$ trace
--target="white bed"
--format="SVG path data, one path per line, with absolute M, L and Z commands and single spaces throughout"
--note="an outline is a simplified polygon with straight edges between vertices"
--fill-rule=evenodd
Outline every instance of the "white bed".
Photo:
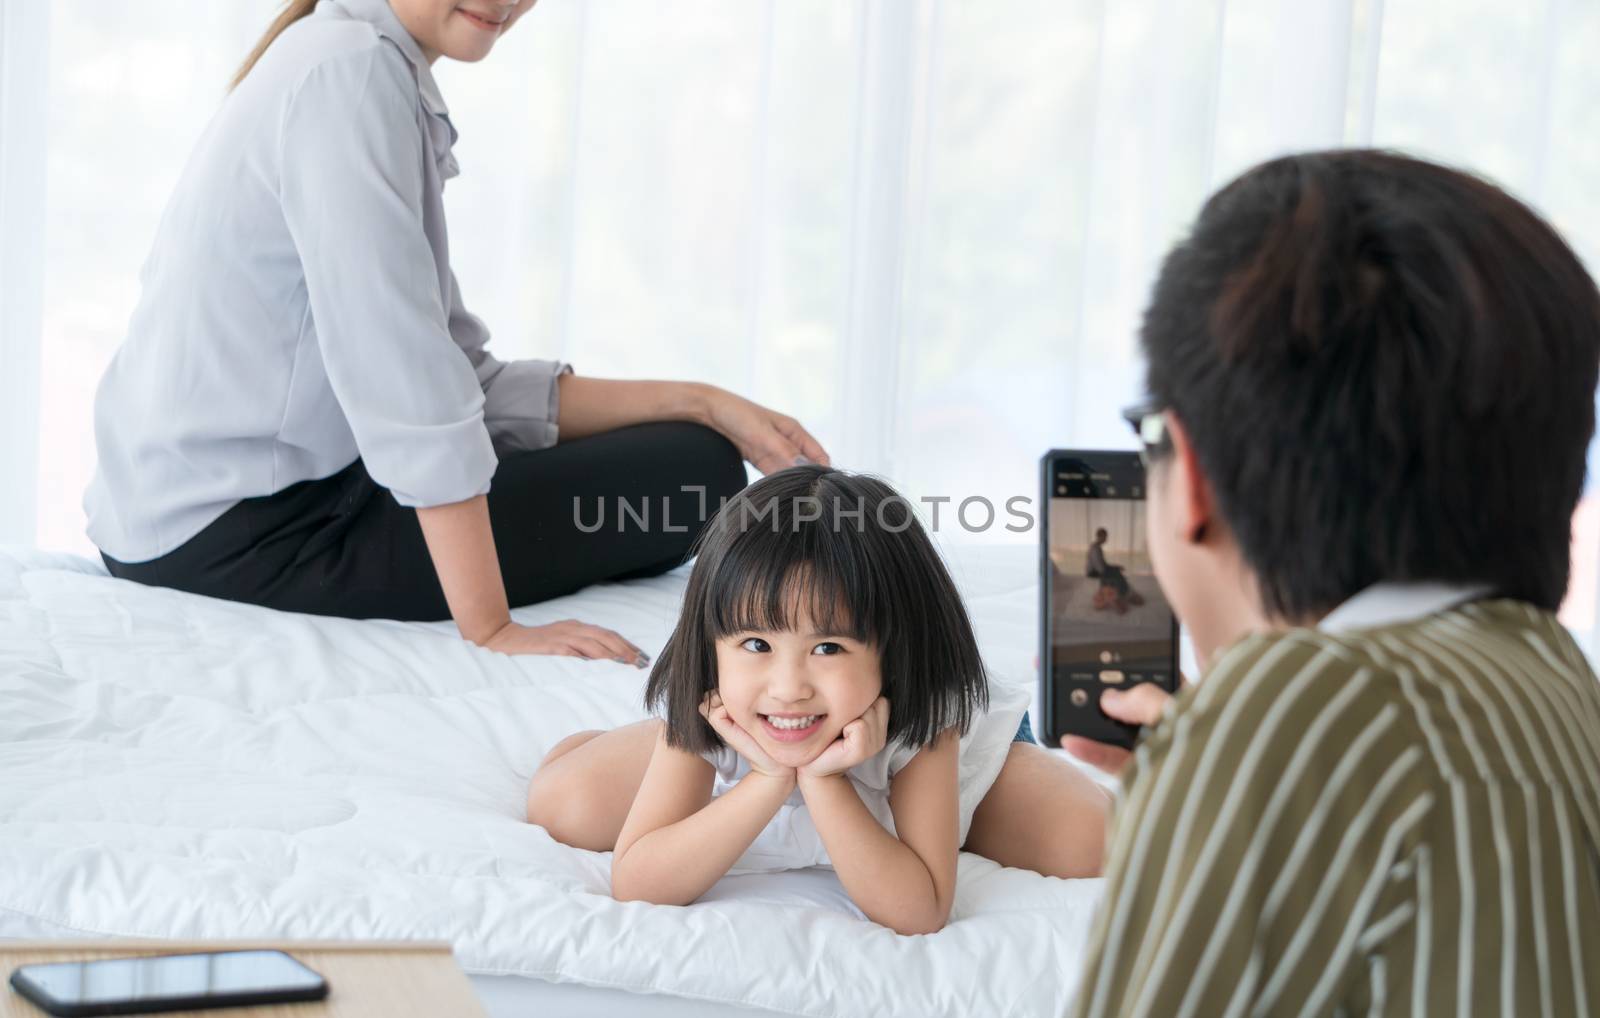
M 491 1015 L 610 1014 L 698 1015 L 772 1013 L 818 1016 L 1044 1015 L 1062 1012 L 1073 991 L 1099 882 L 1052 880 L 963 854 L 954 916 L 944 931 L 907 939 L 858 917 L 830 870 L 728 878 L 688 909 L 615 902 L 607 895 L 608 856 L 563 847 L 521 820 L 526 779 L 545 749 L 568 732 L 642 718 L 642 672 L 618 664 L 493 655 L 458 640 L 449 626 L 315 619 L 110 580 L 98 564 L 72 556 L 0 548 L 0 937 L 152 936 L 166 938 L 421 938 L 450 940 Z M 1003 681 L 1028 683 L 1035 646 L 1035 562 L 1031 548 L 959 549 L 951 556 L 992 672 Z M 515 613 L 525 623 L 575 617 L 617 629 L 654 654 L 669 633 L 686 572 L 603 587 Z

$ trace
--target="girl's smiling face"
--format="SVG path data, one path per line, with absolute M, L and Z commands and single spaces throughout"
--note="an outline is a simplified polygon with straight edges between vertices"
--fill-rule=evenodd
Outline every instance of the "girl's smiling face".
M 507 32 L 521 16 L 534 6 L 535 0 L 389 0 L 391 7 L 402 24 L 420 46 L 430 62 L 442 55 L 459 61 L 474 62 L 486 57 L 497 40 Z
M 801 767 L 811 762 L 839 736 L 846 725 L 860 717 L 882 692 L 882 679 L 878 649 L 848 635 L 817 632 L 808 614 L 799 612 L 794 630 L 737 632 L 716 641 L 718 691 L 732 719 L 755 739 L 773 762 L 786 767 Z

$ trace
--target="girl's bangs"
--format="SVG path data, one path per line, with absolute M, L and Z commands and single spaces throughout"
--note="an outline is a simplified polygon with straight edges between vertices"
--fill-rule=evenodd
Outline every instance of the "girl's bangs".
M 874 625 L 871 607 L 876 601 L 865 569 L 860 567 L 842 535 L 828 535 L 819 528 L 807 528 L 798 535 L 757 530 L 746 531 L 735 540 L 709 577 L 708 636 L 713 640 L 744 632 L 798 632 L 806 615 L 812 632 L 847 636 L 866 643 L 880 643 L 881 627 Z

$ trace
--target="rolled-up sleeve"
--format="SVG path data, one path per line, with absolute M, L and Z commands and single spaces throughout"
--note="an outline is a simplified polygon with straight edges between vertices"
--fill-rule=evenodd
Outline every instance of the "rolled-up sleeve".
M 282 126 L 281 197 L 287 224 L 302 263 L 318 346 L 333 393 L 347 419 L 368 473 L 403 505 L 423 507 L 460 501 L 488 491 L 497 460 L 484 419 L 485 394 L 472 364 L 453 340 L 434 253 L 425 232 L 423 216 L 424 148 L 417 121 L 416 88 L 403 57 L 385 46 L 344 54 L 319 64 L 307 76 L 287 105 Z
M 450 334 L 472 364 L 485 399 L 484 420 L 496 450 L 501 453 L 542 449 L 556 444 L 558 437 L 559 398 L 558 377 L 573 371 L 570 365 L 559 361 L 536 359 L 500 361 L 487 351 L 489 332 L 483 321 L 465 308 L 458 283 L 452 271 L 449 322 Z

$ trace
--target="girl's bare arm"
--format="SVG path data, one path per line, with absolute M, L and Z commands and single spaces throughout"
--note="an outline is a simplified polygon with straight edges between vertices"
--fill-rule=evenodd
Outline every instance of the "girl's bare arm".
M 937 932 L 946 923 L 953 903 L 959 845 L 958 780 L 958 738 L 949 731 L 921 751 L 893 778 L 889 802 L 899 836 L 890 833 L 869 811 L 844 773 L 815 777 L 800 773 L 800 786 L 815 824 L 837 873 L 852 901 L 872 920 L 905 935 Z
M 668 745 L 664 733 L 658 736 L 647 771 L 617 840 L 612 862 L 612 893 L 617 900 L 640 900 L 660 904 L 686 905 L 696 900 L 730 869 L 770 821 L 795 786 L 793 776 L 773 776 L 753 770 L 724 795 L 711 798 L 714 770 L 706 759 Z

